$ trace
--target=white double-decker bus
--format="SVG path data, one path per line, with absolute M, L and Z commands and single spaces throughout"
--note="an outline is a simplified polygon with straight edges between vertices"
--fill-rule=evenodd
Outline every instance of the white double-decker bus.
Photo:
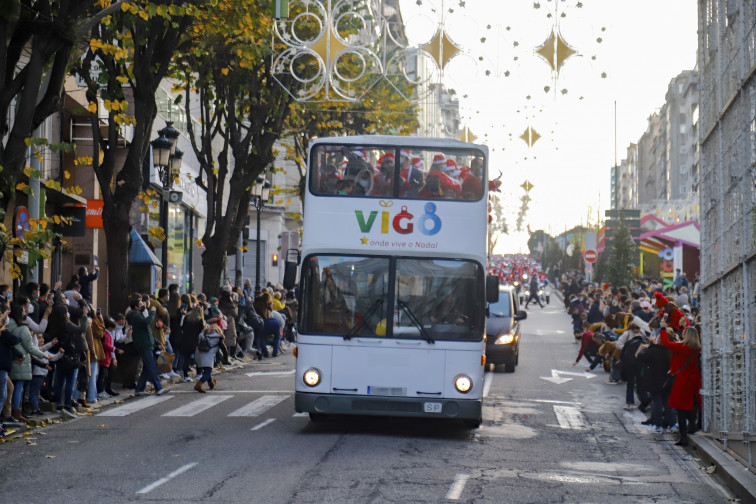
M 487 209 L 487 147 L 454 140 L 383 136 L 317 138 L 310 144 L 301 257 L 299 328 L 297 348 L 295 411 L 309 413 L 313 421 L 329 414 L 430 417 L 460 419 L 469 425 L 480 425 L 485 355 L 485 323 L 487 292 L 492 301 L 498 296 L 498 279 L 486 279 Z M 294 277 L 290 262 L 286 277 L 290 284 Z

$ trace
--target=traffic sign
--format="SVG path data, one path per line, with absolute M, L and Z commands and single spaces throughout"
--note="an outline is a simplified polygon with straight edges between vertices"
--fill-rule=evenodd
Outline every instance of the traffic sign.
M 595 262 L 598 257 L 598 253 L 594 250 L 589 250 L 591 249 L 584 251 L 584 258 L 586 262 L 591 263 Z

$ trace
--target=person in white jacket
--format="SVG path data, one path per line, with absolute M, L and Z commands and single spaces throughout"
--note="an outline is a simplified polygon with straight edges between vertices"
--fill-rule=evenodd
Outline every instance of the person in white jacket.
M 45 379 L 52 368 L 49 364 L 58 360 L 64 355 L 64 350 L 61 348 L 58 353 L 53 354 L 48 351 L 50 348 L 58 343 L 57 337 L 45 345 L 43 335 L 38 334 L 36 338 L 32 338 L 32 341 L 37 343 L 39 350 L 43 352 L 46 357 L 40 358 L 32 356 L 32 378 L 29 390 L 29 398 L 33 416 L 42 416 L 43 414 L 39 408 L 39 398 Z

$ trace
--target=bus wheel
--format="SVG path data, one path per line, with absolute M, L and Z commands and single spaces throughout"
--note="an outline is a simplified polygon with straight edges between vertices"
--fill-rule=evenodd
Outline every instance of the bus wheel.
M 313 422 L 322 422 L 326 420 L 326 415 L 321 413 L 317 413 L 311 412 L 309 413 L 310 421 Z

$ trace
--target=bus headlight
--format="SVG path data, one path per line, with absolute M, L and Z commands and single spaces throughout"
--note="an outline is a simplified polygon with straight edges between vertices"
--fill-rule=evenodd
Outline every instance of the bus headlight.
M 496 345 L 500 345 L 511 344 L 514 340 L 514 334 L 508 333 L 499 337 L 495 342 Z
M 303 380 L 306 385 L 310 387 L 315 387 L 320 383 L 321 379 L 321 373 L 318 369 L 314 368 L 310 368 L 304 372 L 303 376 Z
M 461 393 L 468 393 L 472 389 L 473 383 L 470 377 L 466 375 L 462 374 L 455 377 L 454 381 L 454 385 L 457 390 Z

